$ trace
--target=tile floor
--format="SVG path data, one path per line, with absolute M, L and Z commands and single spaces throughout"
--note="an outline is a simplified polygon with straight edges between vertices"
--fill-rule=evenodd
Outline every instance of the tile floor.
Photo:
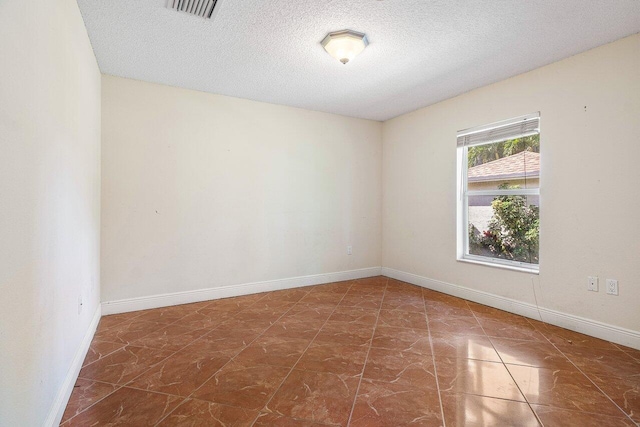
M 377 277 L 103 317 L 63 417 L 63 426 L 322 426 L 326 425 L 355 426 L 633 426 L 640 422 L 640 352 L 570 331 L 384 277 Z

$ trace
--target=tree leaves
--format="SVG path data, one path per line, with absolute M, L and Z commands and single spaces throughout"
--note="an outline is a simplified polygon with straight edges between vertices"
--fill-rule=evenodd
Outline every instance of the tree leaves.
M 496 196 L 492 203 L 493 215 L 485 232 L 481 233 L 471 224 L 469 228 L 469 235 L 470 251 L 479 255 L 489 252 L 490 256 L 516 261 L 537 264 L 539 260 L 539 207 L 528 204 L 526 196 Z M 518 189 L 520 186 L 511 186 L 507 184 L 502 184 L 499 189 Z
M 468 150 L 468 166 L 469 168 L 505 157 L 513 155 L 525 151 L 539 152 L 540 147 L 539 134 L 531 136 L 493 143 L 469 147 Z

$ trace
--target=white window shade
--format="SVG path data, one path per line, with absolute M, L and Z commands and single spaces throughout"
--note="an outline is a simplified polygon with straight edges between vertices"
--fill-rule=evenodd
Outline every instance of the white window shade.
M 539 133 L 540 121 L 539 113 L 535 113 L 501 122 L 461 131 L 457 133 L 457 147 L 467 146 L 467 147 L 529 136 Z

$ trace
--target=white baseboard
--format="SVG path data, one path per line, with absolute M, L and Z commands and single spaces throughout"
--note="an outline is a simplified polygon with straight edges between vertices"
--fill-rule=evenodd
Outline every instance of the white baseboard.
M 263 292 L 288 289 L 300 287 L 369 277 L 381 275 L 381 266 L 361 269 L 312 275 L 243 284 L 232 285 L 219 287 L 148 296 L 114 301 L 102 302 L 102 314 L 107 315 L 156 308 L 238 296 Z
M 426 288 L 441 292 L 506 311 L 549 323 L 564 328 L 640 350 L 640 332 L 619 327 L 574 315 L 557 311 L 485 292 L 420 276 L 414 274 L 383 267 L 382 275 Z
M 53 427 L 59 425 L 65 410 L 85 358 L 93 338 L 101 316 L 101 307 L 99 304 L 96 309 L 91 322 L 79 347 L 76 352 L 73 360 L 62 385 L 59 390 L 53 405 L 44 424 L 45 427 Z

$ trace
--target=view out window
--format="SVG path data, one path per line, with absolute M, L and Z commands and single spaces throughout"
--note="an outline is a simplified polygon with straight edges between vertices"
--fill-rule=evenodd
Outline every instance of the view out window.
M 530 115 L 458 132 L 459 186 L 459 210 L 458 259 L 514 267 L 537 272 L 539 263 L 540 151 L 539 113 Z

